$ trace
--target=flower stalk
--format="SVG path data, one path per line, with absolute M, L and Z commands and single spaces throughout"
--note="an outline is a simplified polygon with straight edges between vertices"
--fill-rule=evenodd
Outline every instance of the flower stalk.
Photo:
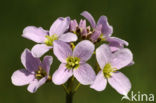
M 67 94 L 69 93 L 66 93 L 66 103 L 73 103 L 73 94 L 71 93 Z
M 74 77 L 71 77 L 67 82 L 67 88 L 68 92 L 66 92 L 66 103 L 73 103 L 73 94 L 74 96 L 73 89 L 73 83 Z

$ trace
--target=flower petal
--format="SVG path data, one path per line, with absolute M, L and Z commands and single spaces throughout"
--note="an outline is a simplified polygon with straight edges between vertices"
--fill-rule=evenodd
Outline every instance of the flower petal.
M 101 35 L 101 31 L 102 25 L 97 25 L 99 26 L 96 26 L 95 30 L 91 36 L 92 37 L 90 37 L 93 42 L 96 42 L 100 36 Z
M 52 77 L 52 82 L 53 80 L 54 84 L 59 85 L 63 84 L 71 77 L 73 73 L 71 72 L 73 71 L 66 68 L 66 64 L 61 64 L 59 67 L 54 73 Z
M 121 49 L 122 48 L 124 47 L 121 47 L 119 43 L 113 42 L 109 44 L 109 46 L 111 50 L 111 52 L 115 52 Z
M 111 49 L 112 52 L 114 52 L 120 49 L 124 48 L 124 45 L 128 46 L 129 45 L 127 41 L 121 39 L 116 37 L 109 37 L 107 38 L 106 38 L 109 43 L 109 45 Z
M 33 56 L 39 58 L 40 57 L 50 50 L 52 47 L 48 46 L 44 44 L 36 44 L 31 50 Z
M 69 17 L 63 18 L 64 17 L 59 17 L 52 25 L 50 29 L 50 35 L 51 35 L 55 34 L 60 35 L 67 31 L 69 29 L 70 19 Z
M 55 55 L 58 59 L 59 60 L 64 63 L 66 63 L 66 58 L 69 58 L 67 57 L 72 56 L 72 50 L 70 46 L 69 44 L 68 46 L 68 44 L 64 42 L 59 40 L 55 40 L 53 46 L 54 44 L 54 46 L 53 50 Z
M 21 59 L 22 63 L 26 69 L 30 72 L 36 72 L 34 71 L 38 70 L 38 68 L 41 64 L 40 59 L 38 58 L 33 57 L 29 49 L 25 49 L 21 56 Z
M 76 34 L 68 32 L 69 33 L 64 34 L 59 37 L 59 40 L 66 42 L 72 42 L 77 40 L 77 38 Z
M 94 83 L 89 87 L 95 89 L 97 91 L 102 91 L 106 88 L 107 82 L 107 81 L 103 74 L 103 73 L 102 69 L 97 75 L 95 80 Z
M 44 68 L 47 74 L 48 77 L 50 71 L 50 67 L 53 61 L 53 57 L 51 56 L 45 56 L 42 62 L 43 68 L 43 70 Z
M 105 39 L 107 39 L 107 41 L 111 44 L 109 45 L 113 44 L 120 48 L 122 47 L 122 49 L 124 45 L 128 46 L 129 45 L 127 41 L 121 39 L 116 37 L 109 37 Z
M 111 78 L 108 78 L 108 81 L 111 86 L 119 93 L 123 95 L 127 95 L 131 88 L 131 84 L 129 80 L 124 74 L 120 72 L 115 72 L 117 73 L 113 73 Z
M 30 26 L 26 27 L 23 31 L 22 37 L 23 36 L 25 38 L 29 39 L 38 43 L 43 43 L 46 38 L 45 37 L 47 34 L 48 36 L 48 31 L 45 30 L 41 27 L 38 28 L 34 26 Z
M 110 60 L 112 53 L 111 55 L 111 51 L 108 45 L 104 44 L 102 45 L 96 49 L 96 58 L 99 65 L 101 69 L 103 69 L 105 65 L 111 61 L 111 58 Z
M 30 83 L 27 89 L 29 92 L 34 93 L 38 90 L 37 89 L 45 83 L 47 79 L 46 77 L 43 78 L 38 81 L 37 79 L 36 79 Z
M 86 63 L 84 64 L 80 64 L 80 67 L 76 69 L 74 69 L 73 74 L 74 72 L 74 76 L 81 84 L 86 85 L 92 84 L 95 79 L 96 76 L 94 71 L 90 65 Z
M 97 24 L 99 25 L 100 23 L 102 26 L 102 32 L 104 35 L 104 36 L 108 37 L 106 36 L 111 36 L 111 35 L 113 32 L 113 27 L 109 25 L 108 21 L 106 16 L 101 16 L 99 19 Z
M 19 69 L 21 70 L 16 70 L 13 74 L 11 78 L 13 84 L 17 86 L 21 86 L 29 84 L 35 77 L 34 76 L 34 75 L 29 72 L 25 69 Z
M 76 46 L 73 52 L 73 56 L 76 57 L 80 58 L 80 62 L 84 62 L 91 58 L 92 55 L 94 51 L 95 47 L 93 43 L 88 40 L 84 40 L 80 42 L 76 45 Z
M 83 12 L 79 15 L 81 15 L 86 18 L 89 22 L 91 24 L 92 28 L 95 28 L 96 26 L 95 20 L 94 19 L 90 13 L 86 11 Z
M 131 66 L 135 64 L 135 63 L 136 62 L 132 61 L 127 65 L 130 66 Z
M 133 59 L 133 55 L 129 49 L 125 48 L 123 49 L 121 49 L 117 51 L 114 53 L 113 52 L 111 63 L 112 67 L 119 69 L 123 68 L 124 67 L 131 63 L 131 62 Z

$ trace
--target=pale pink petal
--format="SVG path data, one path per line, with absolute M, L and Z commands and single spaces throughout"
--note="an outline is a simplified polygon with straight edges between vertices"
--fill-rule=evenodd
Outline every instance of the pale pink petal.
M 36 44 L 31 50 L 33 56 L 39 58 L 40 57 L 50 50 L 52 47 L 48 46 L 45 44 Z
M 130 50 L 126 48 L 122 49 L 121 49 L 117 51 L 114 53 L 113 52 L 111 63 L 112 67 L 119 69 L 120 69 L 126 66 L 131 63 L 132 59 L 133 61 L 133 56 Z
M 50 29 L 50 33 L 49 31 L 50 35 L 56 34 L 59 35 L 59 36 L 65 32 L 69 29 L 70 19 L 69 17 L 64 18 L 60 17 L 52 24 L 52 25 Z
M 117 73 L 113 73 L 112 76 L 113 77 L 108 78 L 108 81 L 111 86 L 119 93 L 123 95 L 127 95 L 131 88 L 131 84 L 129 80 L 124 74 L 120 72 L 115 72 Z
M 84 40 L 82 41 L 76 45 L 76 46 L 73 52 L 73 56 L 76 57 L 80 58 L 80 62 L 84 62 L 91 58 L 92 55 L 94 51 L 95 47 L 93 43 L 88 40 Z
M 43 68 L 43 70 L 44 68 L 47 74 L 48 77 L 50 71 L 50 67 L 53 61 L 53 57 L 51 56 L 45 56 L 42 62 Z
M 69 33 L 62 34 L 59 38 L 59 40 L 66 42 L 72 42 L 77 40 L 77 38 L 76 34 L 68 32 Z
M 66 63 L 66 59 L 70 56 L 72 56 L 72 50 L 70 46 L 69 44 L 68 46 L 68 44 L 64 42 L 59 40 L 55 40 L 54 42 L 53 51 L 55 55 L 58 59 L 60 61 L 64 63 Z
M 33 57 L 33 56 L 29 49 L 25 49 L 21 56 L 21 61 L 25 68 L 30 72 L 36 72 L 34 71 L 38 70 L 38 68 L 41 64 L 40 59 L 38 58 Z
M 13 84 L 17 86 L 21 86 L 29 84 L 29 83 L 35 78 L 33 74 L 29 72 L 25 69 L 19 69 L 21 70 L 16 70 L 13 74 L 11 78 Z
M 111 51 L 108 45 L 104 44 L 102 45 L 96 49 L 96 58 L 101 69 L 103 69 L 106 64 L 110 62 L 111 58 L 111 54 L 112 56 Z
M 112 52 L 114 52 L 123 48 L 125 47 L 123 46 L 127 46 L 130 44 L 128 42 L 119 38 L 115 37 L 108 37 L 106 38 L 109 43 L 109 45 L 111 49 Z
M 109 43 L 109 45 L 118 47 L 119 48 L 123 48 L 125 44 L 126 47 L 127 46 L 130 44 L 126 41 L 117 37 L 107 37 L 106 39 Z
M 41 86 L 46 82 L 47 78 L 45 77 L 39 80 L 35 79 L 34 78 L 34 82 L 33 80 L 29 85 L 27 89 L 30 93 L 35 93 L 40 86 Z
M 81 84 L 86 85 L 92 84 L 95 79 L 96 76 L 94 71 L 90 65 L 86 63 L 85 64 L 81 64 L 79 68 L 75 69 L 74 68 L 73 74 L 74 72 L 74 76 Z
M 52 77 L 52 80 L 54 84 L 59 85 L 63 84 L 71 77 L 73 73 L 72 74 L 72 69 L 70 70 L 66 68 L 66 64 L 61 64 L 59 67 L 54 73 Z
M 107 82 L 106 78 L 105 78 L 102 70 L 98 72 L 100 73 L 97 74 L 95 81 L 94 79 L 94 83 L 89 87 L 92 88 L 97 91 L 102 91 L 106 88 Z
M 127 65 L 130 66 L 131 66 L 135 64 L 135 63 L 136 62 L 132 61 Z
M 30 26 L 26 27 L 23 31 L 22 37 L 23 36 L 25 38 L 29 39 L 38 43 L 44 43 L 45 38 L 46 40 L 45 36 L 48 35 L 48 31 L 45 30 L 41 27 Z
M 100 25 L 102 25 L 102 30 L 101 30 L 105 37 L 106 36 L 107 38 L 107 36 L 111 36 L 111 35 L 113 32 L 113 27 L 110 25 L 109 24 L 106 16 L 101 16 L 99 19 L 97 24 Z
M 94 19 L 90 13 L 86 11 L 84 11 L 80 14 L 87 19 L 92 27 L 93 28 L 97 27 L 96 26 L 95 20 Z
M 115 52 L 121 49 L 121 47 L 115 44 L 116 45 L 112 44 L 114 45 L 109 45 L 109 46 L 111 50 L 111 52 Z

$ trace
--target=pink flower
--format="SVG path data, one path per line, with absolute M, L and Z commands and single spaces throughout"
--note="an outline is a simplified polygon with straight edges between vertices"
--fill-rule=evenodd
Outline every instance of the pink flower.
M 25 69 L 16 70 L 13 74 L 11 78 L 13 84 L 17 86 L 19 86 L 28 85 L 28 86 L 27 90 L 32 93 L 36 92 L 36 90 L 46 82 L 48 78 L 50 69 L 50 66 L 52 63 L 53 58 L 50 56 L 45 56 L 42 62 L 41 62 L 39 58 L 36 58 L 32 56 L 31 52 L 27 49 L 25 49 L 21 56 L 21 60 L 23 65 Z
M 32 48 L 31 52 L 32 51 L 33 56 L 38 57 L 40 57 L 47 52 L 53 47 L 53 42 L 56 40 L 60 40 L 66 42 L 70 42 L 75 41 L 77 40 L 77 36 L 74 34 L 70 32 L 67 32 L 69 28 L 70 20 L 70 18 L 69 17 L 63 18 L 61 17 L 59 18 L 54 22 L 50 28 L 49 32 L 40 27 L 38 28 L 34 26 L 29 26 L 24 29 L 22 36 L 35 42 L 40 43 L 36 45 Z
M 59 40 L 54 42 L 54 53 L 55 55 L 61 63 L 59 67 L 55 72 L 52 77 L 53 82 L 57 85 L 60 85 L 65 83 L 72 75 L 82 84 L 87 85 L 92 84 L 95 78 L 95 73 L 91 66 L 87 63 L 85 62 L 90 59 L 94 51 L 94 44 L 87 40 L 82 41 L 76 45 L 76 46 L 72 52 L 72 48 L 67 44 Z
M 98 91 L 103 91 L 105 89 L 107 82 L 119 93 L 123 95 L 127 95 L 131 88 L 131 84 L 128 78 L 122 73 L 117 70 L 119 70 L 124 67 L 128 65 L 132 60 L 133 58 L 132 54 L 130 50 L 125 48 L 119 50 L 114 53 L 112 53 L 109 46 L 105 44 L 104 44 L 97 48 L 96 53 L 96 57 L 99 65 L 101 69 L 97 75 L 95 80 L 93 84 L 90 87 Z

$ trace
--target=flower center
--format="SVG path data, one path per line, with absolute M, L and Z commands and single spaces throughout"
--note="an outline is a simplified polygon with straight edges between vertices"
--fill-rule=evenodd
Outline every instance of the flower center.
M 79 66 L 80 59 L 77 57 L 71 57 L 73 56 L 69 57 L 65 60 L 67 61 L 66 67 L 69 69 L 77 69 Z
M 39 80 L 47 75 L 46 71 L 44 70 L 43 69 L 40 65 L 38 71 L 37 70 L 35 75 L 36 79 L 38 79 Z
M 100 41 L 106 41 L 106 39 L 103 35 L 105 34 L 101 34 L 99 38 L 102 40 Z
M 112 68 L 111 64 L 107 63 L 109 64 L 106 64 L 103 70 L 104 75 L 106 78 L 110 78 L 111 77 L 113 72 L 116 72 L 117 69 L 116 68 Z
M 48 46 L 52 46 L 54 41 L 57 40 L 58 40 L 58 35 L 56 34 L 54 34 L 50 36 L 48 35 L 44 36 L 46 37 L 45 44 Z

